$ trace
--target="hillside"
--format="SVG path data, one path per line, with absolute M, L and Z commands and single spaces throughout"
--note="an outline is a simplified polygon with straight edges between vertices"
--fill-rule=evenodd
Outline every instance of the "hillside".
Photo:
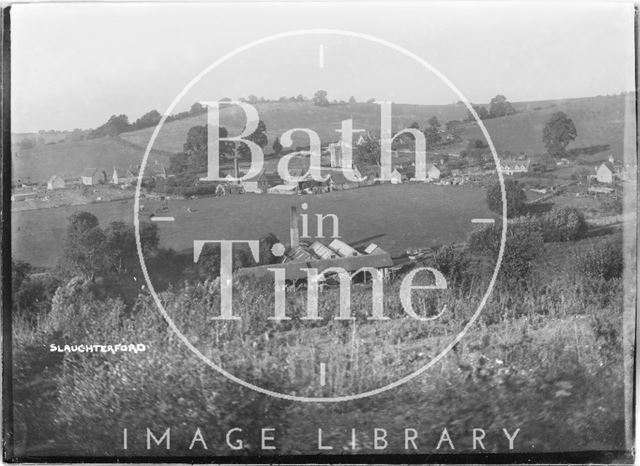
M 38 146 L 33 149 L 15 152 L 12 157 L 13 169 L 13 179 L 17 180 L 37 182 L 44 182 L 50 177 L 55 174 L 67 179 L 79 177 L 84 168 L 92 167 L 104 169 L 109 175 L 114 166 L 123 167 L 140 164 L 144 153 L 143 149 L 116 138 L 107 137 L 103 138 Z M 154 153 L 153 157 L 167 164 L 169 155 Z
M 553 112 L 563 111 L 572 118 L 577 129 L 578 136 L 568 149 L 610 145 L 608 149 L 591 156 L 592 160 L 602 159 L 609 154 L 621 159 L 624 139 L 624 95 L 563 100 L 514 103 L 518 114 L 484 121 L 499 152 L 506 151 L 531 153 L 543 153 L 542 132 L 545 123 Z M 77 177 L 84 167 L 98 167 L 110 170 L 114 166 L 138 165 L 154 128 L 140 130 L 121 134 L 119 138 L 104 138 L 36 146 L 32 149 L 14 152 L 14 178 L 43 182 L 55 173 L 67 178 Z M 255 106 L 266 125 L 270 142 L 264 152 L 269 153 L 274 139 L 287 130 L 294 128 L 312 128 L 319 134 L 323 143 L 337 140 L 340 134 L 336 132 L 343 119 L 354 118 L 354 128 L 379 129 L 379 106 L 374 104 L 333 104 L 327 107 L 316 106 L 309 102 L 297 103 L 262 103 Z M 436 115 L 442 124 L 450 120 L 466 118 L 466 108 L 459 105 L 417 105 L 395 104 L 393 108 L 393 128 L 404 128 L 417 121 L 423 128 L 429 118 Z M 164 126 L 155 143 L 153 157 L 167 163 L 170 154 L 181 151 L 189 128 L 206 123 L 206 113 L 198 116 L 172 121 Z M 245 123 L 243 112 L 236 106 L 221 109 L 221 124 L 229 129 L 231 134 L 239 134 Z M 481 131 L 474 122 L 465 125 L 462 134 L 463 139 L 481 138 Z M 309 145 L 306 136 L 300 133 L 294 139 L 293 147 Z
M 354 119 L 354 128 L 374 129 L 380 126 L 379 106 L 375 104 L 358 103 L 354 104 L 333 104 L 327 107 L 316 106 L 309 102 L 300 103 L 265 103 L 255 105 L 261 119 L 265 122 L 269 138 L 269 144 L 265 152 L 270 152 L 273 141 L 285 131 L 295 128 L 310 128 L 318 133 L 323 143 L 337 140 L 340 135 L 335 131 L 340 128 L 340 121 L 350 118 Z M 466 112 L 465 107 L 453 105 L 417 105 L 393 104 L 393 127 L 407 127 L 416 120 L 422 127 L 429 118 L 435 115 L 443 123 L 449 120 L 465 118 Z M 165 125 L 159 135 L 154 146 L 156 149 L 173 152 L 181 151 L 189 129 L 194 126 L 206 124 L 207 116 L 204 114 L 171 122 Z M 231 135 L 238 135 L 245 125 L 245 117 L 241 108 L 233 106 L 221 109 L 220 124 L 227 128 Z M 122 138 L 137 145 L 146 146 L 154 128 L 148 128 L 121 134 Z M 294 136 L 294 147 L 308 145 L 308 139 L 303 135 Z
M 524 152 L 529 154 L 546 152 L 542 139 L 543 129 L 551 114 L 558 111 L 563 111 L 573 120 L 578 136 L 567 148 L 570 149 L 606 145 L 611 147 L 603 153 L 611 153 L 617 158 L 622 158 L 624 137 L 624 96 L 612 96 L 610 97 L 598 97 L 539 103 L 530 103 L 525 111 L 507 117 L 485 120 L 485 125 L 498 151 Z M 480 129 L 475 124 L 466 126 L 463 138 L 482 138 Z M 516 109 L 521 110 L 516 104 Z
M 624 96 L 605 96 L 563 100 L 513 103 L 518 114 L 484 121 L 498 151 L 505 151 L 533 153 L 545 153 L 545 148 L 542 139 L 542 128 L 553 112 L 563 111 L 572 118 L 577 129 L 578 136 L 568 149 L 609 145 L 608 153 L 612 153 L 617 157 L 622 154 L 624 119 Z M 322 108 L 306 102 L 302 103 L 269 103 L 256 105 L 259 114 L 266 124 L 270 139 L 268 151 L 274 139 L 288 129 L 299 127 L 313 128 L 320 136 L 323 142 L 335 141 L 339 135 L 336 131 L 343 119 L 354 118 L 354 128 L 372 129 L 379 127 L 379 106 L 374 104 L 336 104 Z M 451 105 L 436 106 L 395 104 L 393 108 L 393 128 L 404 128 L 416 120 L 423 128 L 431 116 L 437 116 L 441 123 L 456 119 L 465 119 L 467 111 L 463 106 Z M 155 148 L 172 152 L 180 151 L 190 127 L 206 124 L 206 114 L 172 122 L 164 126 L 156 141 Z M 229 129 L 232 134 L 238 134 L 244 123 L 244 115 L 238 107 L 232 107 L 221 110 L 221 124 Z M 154 128 L 147 129 L 121 134 L 122 138 L 142 147 L 146 146 Z M 465 125 L 464 139 L 482 138 L 481 132 L 475 123 Z M 294 146 L 308 144 L 304 136 L 294 137 Z

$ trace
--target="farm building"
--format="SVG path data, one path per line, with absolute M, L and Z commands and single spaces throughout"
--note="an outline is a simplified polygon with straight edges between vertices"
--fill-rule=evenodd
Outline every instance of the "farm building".
M 528 172 L 531 164 L 531 160 L 527 158 L 525 159 L 516 159 L 500 160 L 500 168 L 502 172 L 506 175 L 511 175 L 517 173 L 524 173 Z
M 268 188 L 267 193 L 272 194 L 295 194 L 298 192 L 298 188 L 297 184 L 281 184 Z
M 153 164 L 147 166 L 145 175 L 153 178 L 157 178 L 166 179 L 167 175 L 166 169 L 164 165 L 156 159 Z
M 438 180 L 442 175 L 442 171 L 434 164 L 430 164 L 427 168 L 427 178 L 429 181 Z
M 65 180 L 61 177 L 57 175 L 52 175 L 47 182 L 47 189 L 50 190 L 58 189 L 62 189 L 66 186 Z
M 596 178 L 598 182 L 602 183 L 609 184 L 613 183 L 614 171 L 614 167 L 611 162 L 607 161 L 602 163 L 596 167 Z
M 270 186 L 270 181 L 263 169 L 258 175 L 254 177 L 247 180 L 243 180 L 241 183 L 245 191 L 249 193 L 255 193 L 259 194 L 262 193 L 267 192 Z
M 119 184 L 131 184 L 136 181 L 137 175 L 132 168 L 126 169 L 114 167 L 112 173 L 111 179 L 111 183 L 118 185 Z
M 351 189 L 359 186 L 359 182 L 353 181 L 348 179 L 341 170 L 333 170 L 328 173 L 329 177 L 326 183 L 330 191 L 336 190 Z M 362 177 L 359 171 L 354 166 L 354 173 L 356 177 L 361 179 Z
M 334 239 L 327 245 L 315 240 L 311 245 L 302 244 L 299 239 L 297 211 L 295 207 L 291 207 L 290 222 L 290 244 L 281 261 L 280 265 L 285 271 L 286 280 L 292 280 L 307 279 L 306 269 L 311 268 L 316 269 L 320 273 L 330 268 L 339 267 L 348 272 L 353 272 L 365 267 L 381 270 L 386 278 L 393 264 L 390 254 L 372 243 L 362 251 L 357 250 L 347 243 L 339 239 Z M 274 264 L 269 264 L 238 269 L 238 274 L 242 276 L 250 276 L 256 278 L 267 276 L 273 276 L 273 272 L 268 268 L 274 268 Z
M 81 175 L 81 180 L 83 185 L 93 186 L 102 183 L 106 182 L 106 175 L 103 171 L 96 168 L 86 168 Z
M 330 166 L 334 168 L 342 166 L 342 152 L 340 143 L 331 143 L 328 145 L 328 149 L 330 156 Z
M 11 197 L 11 201 L 15 201 L 16 202 L 21 201 L 25 201 L 30 199 L 34 199 L 36 198 L 38 194 L 36 191 L 30 190 L 17 190 L 12 193 Z

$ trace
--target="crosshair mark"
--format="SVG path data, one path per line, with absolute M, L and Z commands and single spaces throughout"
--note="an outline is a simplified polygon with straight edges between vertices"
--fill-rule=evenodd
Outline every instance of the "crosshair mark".
M 156 222 L 171 222 L 175 221 L 175 218 L 173 217 L 165 217 L 153 216 L 152 218 L 151 216 L 151 221 Z
M 326 364 L 324 363 L 320 363 L 320 386 L 325 386 L 326 384 Z
M 473 218 L 472 220 L 471 218 L 471 223 L 486 224 L 491 224 L 495 223 L 495 219 L 491 218 Z

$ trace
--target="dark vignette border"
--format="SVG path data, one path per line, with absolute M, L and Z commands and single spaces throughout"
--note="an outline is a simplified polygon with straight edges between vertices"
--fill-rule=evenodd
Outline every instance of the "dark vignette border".
M 13 460 L 13 387 L 12 334 L 11 295 L 11 231 L 10 206 L 11 186 L 11 119 L 10 80 L 11 76 L 10 59 L 10 6 L 0 6 L 0 66 L 1 70 L 0 79 L 0 122 L 2 127 L 0 131 L 0 142 L 2 146 L 2 157 L 0 169 L 0 223 L 1 271 L 2 289 L 0 293 L 2 301 L 2 374 L 3 383 L 2 398 L 3 421 L 2 426 L 3 455 L 4 461 Z
M 208 456 L 203 457 L 189 456 L 140 456 L 136 457 L 116 456 L 105 457 L 77 456 L 14 456 L 13 388 L 11 274 L 11 123 L 11 50 L 10 5 L 0 6 L 0 143 L 2 156 L 0 162 L 0 278 L 2 286 L 0 291 L 2 322 L 2 436 L 3 461 L 13 463 L 23 462 L 60 464 L 65 463 L 133 463 L 148 464 L 152 463 L 217 464 L 378 464 L 518 464 L 555 463 L 574 464 L 601 463 L 630 464 L 634 462 L 634 447 L 624 450 L 524 453 L 510 453 L 412 454 L 296 455 Z M 639 82 L 640 36 L 639 5 L 634 6 L 635 89 L 635 111 L 636 123 L 640 117 L 638 103 Z M 631 390 L 631 413 L 627 412 L 627 443 L 634 440 L 636 417 L 636 392 Z M 633 374 L 635 379 L 638 361 L 637 340 L 633 341 Z M 640 154 L 640 136 L 636 134 L 636 154 Z M 635 328 L 634 337 L 640 333 L 640 328 Z M 636 224 L 636 230 L 640 235 L 640 224 Z M 640 202 L 640 193 L 636 187 L 636 194 Z

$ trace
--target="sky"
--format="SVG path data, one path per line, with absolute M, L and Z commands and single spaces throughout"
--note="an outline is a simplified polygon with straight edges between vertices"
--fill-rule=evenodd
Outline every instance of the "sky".
M 127 114 L 131 122 L 153 108 L 163 113 L 191 80 L 216 60 L 250 42 L 288 31 L 326 28 L 362 33 L 393 44 L 418 56 L 437 70 L 471 102 L 486 103 L 497 94 L 503 94 L 512 102 L 594 96 L 634 90 L 633 7 L 632 3 L 420 2 L 262 3 L 140 3 L 136 4 L 112 3 L 21 4 L 12 6 L 12 128 L 14 132 L 98 127 L 114 114 Z M 176 105 L 173 113 L 188 109 L 193 102 L 254 95 L 272 98 L 302 94 L 310 98 L 317 89 L 326 89 L 330 99 L 348 99 L 352 94 L 359 102 L 372 98 L 400 103 L 447 104 L 461 100 L 443 80 L 415 60 L 384 45 L 360 38 L 333 34 L 308 34 L 265 42 L 233 56 L 204 76 Z

